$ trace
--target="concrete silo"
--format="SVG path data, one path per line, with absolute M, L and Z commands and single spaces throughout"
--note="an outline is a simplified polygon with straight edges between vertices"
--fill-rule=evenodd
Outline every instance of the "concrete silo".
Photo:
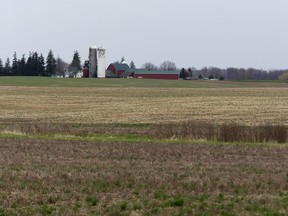
M 105 49 L 101 48 L 97 48 L 96 46 L 91 46 L 89 49 L 89 78 L 97 77 L 98 78 L 105 78 L 106 74 L 105 53 Z
M 97 77 L 100 78 L 105 78 L 106 74 L 106 70 L 105 57 L 105 49 L 101 48 L 98 48 L 97 51 Z
M 95 46 L 91 46 L 89 49 L 89 78 L 97 77 L 97 47 Z

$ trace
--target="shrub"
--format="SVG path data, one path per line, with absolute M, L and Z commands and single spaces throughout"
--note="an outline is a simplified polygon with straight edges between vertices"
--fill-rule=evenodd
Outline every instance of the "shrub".
M 122 201 L 120 204 L 120 209 L 121 211 L 125 211 L 126 210 L 128 206 L 128 202 L 126 201 Z
M 90 195 L 89 194 L 86 198 L 86 202 L 91 206 L 96 206 L 99 201 L 97 197 Z
M 279 80 L 288 80 L 288 73 L 285 73 L 279 76 Z
M 225 80 L 224 79 L 224 77 L 222 76 L 218 79 L 221 81 Z

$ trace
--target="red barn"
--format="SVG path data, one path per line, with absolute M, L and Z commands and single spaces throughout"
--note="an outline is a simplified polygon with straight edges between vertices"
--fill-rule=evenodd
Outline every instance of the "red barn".
M 129 66 L 125 63 L 114 63 L 109 65 L 106 71 L 106 77 L 129 77 L 133 72 L 129 71 L 131 70 Z
M 171 71 L 153 70 L 148 70 L 136 69 L 134 73 L 134 78 L 139 78 L 156 79 L 169 79 L 178 80 L 180 72 L 176 71 Z
M 126 63 L 114 63 L 109 65 L 106 72 L 106 77 L 111 78 L 125 78 L 129 77 L 138 78 L 157 79 L 170 79 L 177 80 L 179 79 L 180 71 L 171 71 L 155 70 L 135 69 L 130 68 Z

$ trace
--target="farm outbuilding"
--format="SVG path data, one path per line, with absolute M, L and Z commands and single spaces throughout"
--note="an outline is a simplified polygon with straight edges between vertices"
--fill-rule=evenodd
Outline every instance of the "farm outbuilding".
M 142 69 L 130 68 L 128 64 L 124 61 L 120 63 L 118 62 L 110 64 L 106 70 L 105 64 L 105 60 L 106 50 L 102 48 L 98 48 L 94 45 L 89 48 L 89 60 L 86 61 L 82 70 L 82 77 L 91 78 L 105 78 L 103 77 L 110 78 L 136 78 L 159 79 L 169 79 L 178 80 L 180 77 L 180 71 L 155 70 L 148 70 Z
M 138 78 L 157 79 L 169 79 L 178 80 L 180 75 L 180 71 L 171 71 L 155 70 L 135 69 L 129 67 L 127 63 L 113 63 L 108 66 L 108 67 L 106 71 L 106 77 L 109 78 Z
M 102 48 L 98 48 L 94 45 L 89 48 L 89 60 L 85 61 L 84 66 L 82 70 L 82 77 L 89 78 L 105 78 L 106 74 L 105 56 L 106 50 Z

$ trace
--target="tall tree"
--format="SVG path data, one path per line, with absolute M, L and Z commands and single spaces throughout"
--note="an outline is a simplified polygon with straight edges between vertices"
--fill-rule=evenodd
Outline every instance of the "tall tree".
M 65 77 L 65 72 L 68 67 L 68 63 L 67 63 L 64 61 L 59 57 L 56 59 L 56 73 L 61 75 L 61 76 Z
M 11 75 L 15 75 L 13 76 L 18 75 L 19 75 L 19 69 L 17 55 L 15 51 L 13 57 L 11 72 Z
M 38 69 L 39 62 L 38 61 L 39 59 L 38 54 L 37 52 L 33 52 L 32 57 L 32 68 L 31 72 L 32 74 L 30 75 L 35 76 L 39 75 L 38 71 L 39 67 Z
M 0 76 L 3 76 L 4 74 L 4 69 L 2 60 L 0 57 Z
M 43 53 L 41 53 L 38 59 L 38 73 L 40 76 L 44 76 L 45 74 L 45 59 L 42 54 Z
M 136 67 L 134 62 L 133 59 L 130 63 L 130 68 L 135 69 Z
M 188 75 L 192 80 L 193 74 L 193 73 L 191 68 L 188 68 Z
M 19 74 L 20 76 L 24 76 L 25 75 L 25 71 L 26 63 L 25 55 L 23 53 L 21 60 L 18 60 L 18 66 Z
M 27 60 L 27 62 L 25 68 L 25 75 L 27 76 L 31 76 L 33 75 L 34 65 L 33 57 L 34 53 L 30 52 L 29 51 L 29 56 Z
M 187 73 L 186 69 L 182 68 L 180 72 L 180 78 L 186 79 L 187 75 Z
M 76 68 L 78 72 L 79 71 L 82 69 L 81 65 L 81 61 L 78 51 L 75 51 L 73 57 L 73 59 L 70 65 L 71 68 Z
M 11 69 L 10 60 L 8 57 L 5 63 L 4 72 L 5 77 L 6 76 L 10 76 L 11 74 Z
M 164 61 L 160 66 L 161 70 L 164 70 L 167 71 L 165 70 L 169 71 L 176 70 L 176 64 L 174 62 L 168 61 Z
M 48 76 L 54 75 L 55 74 L 56 64 L 56 59 L 54 57 L 52 50 L 50 50 L 47 57 L 46 62 L 46 71 L 45 75 Z
M 157 65 L 156 67 L 153 63 L 149 62 L 145 62 L 147 63 L 143 64 L 142 69 L 149 70 L 157 70 Z

